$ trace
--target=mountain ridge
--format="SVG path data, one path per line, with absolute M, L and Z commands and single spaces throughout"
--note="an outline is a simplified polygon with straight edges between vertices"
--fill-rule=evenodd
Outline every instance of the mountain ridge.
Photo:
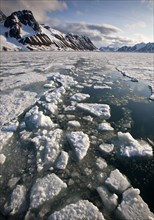
M 103 52 L 152 52 L 153 54 L 154 50 L 154 43 L 152 42 L 147 43 L 141 42 L 143 43 L 139 43 L 132 46 L 123 46 L 119 48 L 107 47 L 100 47 L 100 49 L 99 50 Z
M 73 34 L 64 34 L 61 32 L 46 25 L 39 24 L 36 20 L 32 12 L 28 10 L 21 11 L 17 11 L 6 17 L 3 12 L 0 11 L 1 41 L 1 50 L 43 50 L 70 50 L 74 51 L 75 50 L 85 50 L 92 51 L 97 49 L 96 47 L 89 38 L 85 36 L 81 36 Z

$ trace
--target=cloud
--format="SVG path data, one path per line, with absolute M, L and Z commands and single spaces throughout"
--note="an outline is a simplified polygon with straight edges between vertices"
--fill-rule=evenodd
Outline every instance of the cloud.
M 146 23 L 143 21 L 139 21 L 141 22 L 137 22 L 132 24 L 126 24 L 125 27 L 130 30 L 134 30 L 138 28 L 146 28 Z
M 127 40 L 123 38 L 118 37 L 119 34 L 122 33 L 122 30 L 115 26 L 108 24 L 104 24 L 100 25 L 89 23 L 82 22 L 80 23 L 69 23 L 61 24 L 55 27 L 58 29 L 58 30 L 66 34 L 69 32 L 71 32 L 75 34 L 88 36 L 92 41 L 95 45 L 99 47 L 103 45 L 108 45 L 114 43 L 112 42 L 117 42 L 120 46 L 125 43 L 130 43 L 130 41 Z M 132 43 L 132 40 L 131 42 Z
M 146 43 L 150 41 L 149 38 L 145 35 L 139 33 L 135 33 L 134 36 L 134 41 L 137 42 L 145 42 Z
M 19 10 L 25 10 L 23 9 L 31 10 L 33 13 L 37 21 L 41 22 L 45 22 L 50 20 L 51 19 L 48 15 L 47 13 L 49 12 L 56 11 L 62 11 L 66 9 L 67 9 L 67 3 L 61 0 L 23 0 L 1 0 L 1 9 L 6 15 L 10 15 L 13 12 Z
M 154 0 L 141 0 L 141 2 L 147 6 L 147 8 L 151 9 L 152 10 L 153 10 L 154 4 Z
M 65 33 L 69 32 L 68 31 L 68 30 L 72 32 L 77 34 L 81 34 L 88 33 L 88 32 L 93 35 L 100 33 L 99 34 L 109 35 L 113 33 L 117 33 L 122 32 L 122 30 L 114 26 L 107 24 L 98 25 L 96 24 L 91 24 L 83 22 L 79 23 L 68 23 L 62 24 L 58 26 L 57 27 L 57 28 Z

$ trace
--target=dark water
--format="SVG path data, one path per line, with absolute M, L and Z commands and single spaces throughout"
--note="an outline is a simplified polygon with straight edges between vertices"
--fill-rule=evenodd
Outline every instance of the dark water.
M 148 87 L 143 83 L 136 83 L 116 77 L 114 81 L 113 77 L 112 79 L 114 83 L 111 90 L 107 89 L 95 89 L 92 87 L 83 88 L 83 92 L 88 93 L 92 96 L 88 101 L 90 102 L 103 103 L 109 104 L 111 108 L 111 117 L 108 121 L 113 125 L 116 131 L 130 132 L 132 136 L 136 139 L 140 139 L 147 140 L 147 137 L 154 142 L 154 102 L 147 100 L 150 95 L 150 91 Z M 114 160 L 110 158 L 106 158 L 109 164 L 110 164 L 117 168 L 128 177 L 133 187 L 140 189 L 140 193 L 144 201 L 148 204 L 150 209 L 154 212 L 154 205 L 153 201 L 154 195 L 154 159 L 141 157 L 123 158 L 116 155 L 115 156 Z M 125 127 L 126 124 L 130 124 L 130 127 Z

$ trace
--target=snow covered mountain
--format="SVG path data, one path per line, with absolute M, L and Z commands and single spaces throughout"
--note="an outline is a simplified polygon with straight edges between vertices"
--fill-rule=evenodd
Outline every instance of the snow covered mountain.
M 140 43 L 135 45 L 131 47 L 132 46 L 124 46 L 118 49 L 119 52 L 154 52 L 154 43 L 152 43 L 148 42 L 150 43 L 145 44 L 147 43 Z
M 103 52 L 113 52 L 117 50 L 117 48 L 115 48 L 107 46 L 108 47 L 100 47 L 100 49 L 99 50 Z
M 6 50 L 4 51 L 13 50 L 88 50 L 92 51 L 97 49 L 88 37 L 84 36 L 75 35 L 71 33 L 66 35 L 57 30 L 51 28 L 51 27 L 38 23 L 34 17 L 32 12 L 27 10 L 20 11 L 14 12 L 8 17 L 4 15 L 2 11 L 0 11 L 0 50 Z
M 120 48 L 114 48 L 109 46 L 105 47 L 101 47 L 99 50 L 103 52 L 154 52 L 154 43 L 148 42 L 150 43 L 145 44 L 147 43 L 141 42 L 143 43 L 139 43 L 133 46 L 124 46 Z

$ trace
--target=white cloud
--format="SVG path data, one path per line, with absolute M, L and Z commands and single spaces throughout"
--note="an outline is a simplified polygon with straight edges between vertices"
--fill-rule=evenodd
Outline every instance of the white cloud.
M 125 27 L 130 30 L 134 30 L 140 28 L 146 28 L 146 23 L 144 21 L 140 21 L 132 24 L 126 24 Z
M 27 9 L 25 10 L 30 10 L 33 12 L 34 16 L 38 22 L 45 22 L 50 20 L 51 19 L 47 14 L 48 12 L 55 11 L 61 11 L 67 9 L 67 5 L 66 2 L 59 0 L 21 0 L 1 0 L 1 10 L 7 15 L 9 15 L 13 12 L 18 10 L 22 10 Z
M 147 6 L 147 8 L 151 9 L 152 11 L 154 7 L 154 0 L 141 0 L 141 2 Z
M 141 42 L 145 42 L 146 43 L 150 41 L 148 37 L 145 35 L 139 33 L 135 33 L 134 36 L 134 41 L 137 43 Z

